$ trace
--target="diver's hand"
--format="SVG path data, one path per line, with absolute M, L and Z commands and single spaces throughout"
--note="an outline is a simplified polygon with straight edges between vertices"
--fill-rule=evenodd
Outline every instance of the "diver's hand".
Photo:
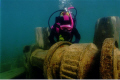
M 71 43 L 79 43 L 79 39 L 75 39 L 75 41 Z

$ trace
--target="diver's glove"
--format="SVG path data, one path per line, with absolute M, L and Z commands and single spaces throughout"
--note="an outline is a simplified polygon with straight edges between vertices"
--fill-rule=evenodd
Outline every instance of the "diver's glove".
M 75 39 L 75 41 L 71 43 L 79 43 L 79 39 Z

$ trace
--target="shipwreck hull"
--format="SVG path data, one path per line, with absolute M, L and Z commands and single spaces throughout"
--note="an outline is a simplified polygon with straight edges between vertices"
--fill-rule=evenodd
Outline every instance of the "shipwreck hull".
M 118 48 L 119 48 L 119 35 L 120 25 L 120 21 L 119 17 L 113 16 L 111 17 L 106 17 L 98 19 L 97 23 L 96 23 L 94 36 L 93 43 L 85 43 L 73 44 L 69 42 L 65 41 L 62 41 L 58 42 L 51 46 L 50 42 L 48 41 L 42 42 L 49 36 L 49 32 L 47 28 L 35 28 L 37 29 L 36 34 L 37 38 L 36 39 L 36 44 L 30 48 L 30 50 L 24 52 L 26 57 L 26 64 L 27 78 L 35 78 L 39 79 L 43 78 L 48 79 L 119 79 L 120 69 L 119 64 L 120 66 L 120 52 Z M 42 37 L 46 35 L 48 36 L 44 37 Z M 40 34 L 39 31 L 42 31 Z

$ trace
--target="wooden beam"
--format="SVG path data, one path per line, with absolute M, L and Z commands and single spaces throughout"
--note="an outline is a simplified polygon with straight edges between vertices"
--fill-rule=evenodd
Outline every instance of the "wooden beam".
M 24 67 L 20 67 L 20 68 L 13 69 L 2 73 L 0 73 L 0 79 L 13 79 L 23 74 L 24 72 L 25 74 L 25 70 Z

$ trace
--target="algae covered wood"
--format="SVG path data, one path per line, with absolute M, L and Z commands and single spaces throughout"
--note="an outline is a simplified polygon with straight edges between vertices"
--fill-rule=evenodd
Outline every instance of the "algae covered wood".
M 36 27 L 36 42 L 39 46 L 42 50 L 43 49 L 48 50 L 49 49 L 51 45 L 49 41 L 48 37 L 50 33 L 50 31 L 49 27 Z
M 109 17 L 105 17 L 98 19 L 98 20 L 95 26 L 95 30 L 93 43 L 97 45 L 95 46 L 97 46 L 99 50 L 101 50 L 103 42 L 106 38 L 114 38 L 116 43 L 115 45 L 118 47 L 119 41 L 119 37 L 120 25 L 120 21 L 119 17 L 115 16 L 111 16 Z
M 0 79 L 13 79 L 19 77 L 19 76 L 24 74 L 25 72 L 25 68 L 24 67 L 20 67 L 20 68 L 11 69 L 11 70 L 1 73 L 0 74 Z

